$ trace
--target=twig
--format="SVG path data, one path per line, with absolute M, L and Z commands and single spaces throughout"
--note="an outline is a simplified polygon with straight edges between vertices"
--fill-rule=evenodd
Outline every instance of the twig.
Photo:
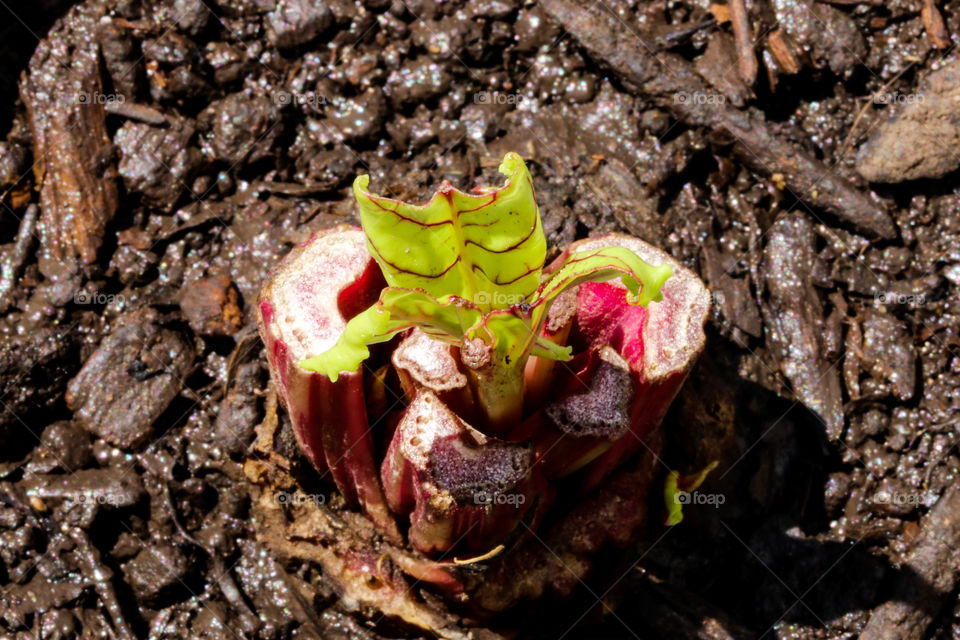
M 853 136 L 860 121 L 870 106 L 875 102 L 877 97 L 887 92 L 893 84 L 897 81 L 909 70 L 914 66 L 915 62 L 910 62 L 910 64 L 904 68 L 878 90 L 870 96 L 870 100 L 865 103 L 858 113 L 853 122 L 850 130 L 841 147 L 840 155 L 843 156 L 849 151 Z
M 152 107 L 124 101 L 108 101 L 104 106 L 105 111 L 110 114 L 154 125 L 168 125 L 170 122 L 167 116 L 158 110 Z
M 888 640 L 925 637 L 927 628 L 937 616 L 946 599 L 956 588 L 960 561 L 960 502 L 960 488 L 954 486 L 949 488 L 922 522 L 920 533 L 900 570 L 893 596 L 890 600 L 875 609 L 859 638 L 872 640 Z
M 740 110 L 722 101 L 678 100 L 679 95 L 707 95 L 711 90 L 682 57 L 667 52 L 658 52 L 638 34 L 622 28 L 621 24 L 610 22 L 619 19 L 608 14 L 599 14 L 596 8 L 586 8 L 570 0 L 543 0 L 541 6 L 596 59 L 616 73 L 627 88 L 640 97 L 666 110 L 689 126 L 706 127 L 732 138 L 734 152 L 742 162 L 755 171 L 768 177 L 781 173 L 785 187 L 809 206 L 830 212 L 870 238 L 896 238 L 897 229 L 890 215 L 874 201 L 817 159 L 785 140 L 757 109 Z
M 753 49 L 753 38 L 748 13 L 743 0 L 729 0 L 728 4 L 737 50 L 739 74 L 748 87 L 752 87 L 756 80 L 758 65 L 755 53 Z
M 5 253 L 0 261 L 0 313 L 6 312 L 11 303 L 10 297 L 29 252 L 34 236 L 34 231 L 39 213 L 39 207 L 35 204 L 29 204 L 25 214 L 21 221 L 15 243 L 11 250 Z
M 921 15 L 927 37 L 932 47 L 941 50 L 947 49 L 951 44 L 949 34 L 942 17 L 935 4 L 935 0 L 923 0 L 923 5 L 921 11 Z
M 117 636 L 123 640 L 133 640 L 137 637 L 132 631 L 127 623 L 111 580 L 114 573 L 102 563 L 99 552 L 91 542 L 86 534 L 80 528 L 73 528 L 70 532 L 71 537 L 77 545 L 77 556 L 83 566 L 83 572 L 90 582 L 108 613 Z

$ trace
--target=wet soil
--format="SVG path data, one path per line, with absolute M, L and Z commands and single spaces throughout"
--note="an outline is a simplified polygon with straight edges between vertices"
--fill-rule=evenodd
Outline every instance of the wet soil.
M 960 3 L 771 0 L 767 2 L 612 2 L 584 8 L 562 0 L 473 2 L 250 0 L 88 0 L 67 11 L 63 3 L 1 4 L 0 309 L 0 631 L 9 638 L 370 638 L 403 636 L 404 630 L 374 616 L 374 625 L 344 613 L 334 588 L 306 562 L 277 558 L 254 536 L 249 483 L 241 468 L 266 412 L 268 376 L 251 304 L 273 264 L 315 230 L 355 219 L 348 185 L 362 171 L 381 194 L 423 200 L 445 179 L 464 189 L 493 181 L 503 152 L 516 149 L 528 160 L 552 251 L 579 237 L 624 230 L 659 246 L 702 275 L 715 298 L 707 349 L 664 424 L 668 448 L 661 467 L 689 473 L 718 462 L 679 527 L 655 527 L 634 547 L 610 552 L 608 579 L 582 586 L 570 603 L 529 622 L 523 637 L 952 638 L 960 635 L 957 493 L 960 387 L 960 206 L 955 36 L 960 30 Z M 731 24 L 745 19 L 753 36 L 746 46 Z

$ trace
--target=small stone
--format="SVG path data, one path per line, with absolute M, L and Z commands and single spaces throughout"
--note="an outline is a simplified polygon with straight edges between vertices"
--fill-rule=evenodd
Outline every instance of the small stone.
M 219 160 L 231 167 L 244 161 L 255 162 L 266 157 L 280 132 L 281 126 L 276 124 L 279 116 L 276 104 L 265 95 L 253 95 L 249 92 L 237 92 L 212 103 L 199 115 L 198 120 L 205 131 L 201 139 L 201 149 L 210 160 Z
M 195 129 L 184 121 L 178 121 L 168 128 L 160 128 L 128 120 L 118 131 L 113 140 L 120 154 L 118 170 L 128 191 L 141 192 L 145 202 L 165 212 L 171 211 L 200 163 L 201 159 L 199 150 L 189 144 Z
M 340 100 L 334 100 L 328 122 L 334 129 L 339 142 L 351 142 L 369 138 L 381 130 L 387 113 L 387 105 L 380 89 L 376 87 L 372 87 L 357 97 Z
M 30 473 L 47 473 L 58 470 L 70 473 L 87 465 L 93 458 L 93 453 L 89 435 L 77 425 L 69 421 L 60 421 L 52 424 L 45 429 L 41 437 L 41 442 L 27 468 Z
M 880 125 L 876 132 L 861 148 L 857 156 L 857 171 L 865 178 L 873 182 L 894 183 L 923 178 L 938 178 L 960 167 L 960 159 L 954 151 L 960 144 L 960 122 L 957 118 L 956 100 L 960 85 L 960 61 L 955 60 L 929 75 L 916 92 L 905 94 L 886 94 L 879 97 L 888 102 L 899 102 L 903 105 L 893 117 Z
M 231 336 L 243 326 L 243 313 L 240 307 L 239 296 L 236 286 L 226 274 L 218 273 L 200 278 L 183 288 L 180 303 L 181 309 L 191 328 L 200 335 L 210 335 Z
M 394 107 L 398 108 L 405 104 L 421 104 L 432 98 L 444 93 L 450 88 L 453 78 L 444 65 L 433 62 L 426 58 L 421 58 L 409 61 L 401 68 L 391 73 L 387 80 L 385 91 Z
M 105 338 L 68 385 L 66 397 L 67 406 L 72 409 L 79 424 L 92 433 L 123 449 L 134 448 L 149 437 L 153 423 L 166 409 L 179 392 L 194 360 L 194 349 L 177 332 L 158 326 L 156 312 L 146 309 L 125 316 L 114 331 Z
M 155 607 L 163 604 L 173 594 L 185 586 L 190 564 L 185 554 L 174 546 L 162 544 L 144 548 L 135 558 L 123 566 L 124 575 L 136 598 L 145 605 Z
M 263 370 L 258 362 L 250 362 L 238 367 L 235 380 L 230 390 L 221 402 L 214 426 L 213 439 L 227 454 L 242 454 L 253 439 L 255 428 L 260 418 L 259 399 L 250 391 L 261 387 L 263 383 L 262 376 Z
M 268 13 L 265 20 L 267 39 L 276 46 L 282 48 L 290 48 L 305 44 L 315 38 L 332 24 L 333 18 L 331 11 L 322 0 L 280 0 L 272 12 Z

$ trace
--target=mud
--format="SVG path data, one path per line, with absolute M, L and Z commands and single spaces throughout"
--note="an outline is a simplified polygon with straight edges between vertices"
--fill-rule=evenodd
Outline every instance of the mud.
M 445 179 L 464 189 L 494 180 L 504 151 L 518 150 L 531 168 L 553 256 L 574 239 L 623 230 L 658 245 L 703 276 L 714 296 L 707 350 L 664 424 L 667 452 L 657 471 L 693 472 L 718 461 L 681 525 L 667 530 L 651 517 L 646 539 L 604 553 L 583 584 L 570 576 L 571 599 L 561 607 L 540 601 L 520 623 L 529 637 L 605 637 L 954 638 L 960 631 L 956 557 L 957 412 L 960 407 L 960 195 L 956 183 L 955 69 L 960 3 L 747 2 L 758 74 L 747 82 L 727 7 L 697 2 L 608 3 L 586 9 L 564 0 L 451 3 L 334 0 L 322 6 L 299 0 L 87 0 L 71 11 L 58 2 L 0 8 L 0 199 L 0 439 L 0 630 L 10 638 L 382 638 L 411 633 L 372 611 L 370 625 L 351 613 L 310 557 L 323 551 L 301 539 L 274 541 L 287 552 L 276 554 L 257 536 L 253 484 L 241 468 L 267 412 L 268 375 L 250 304 L 276 262 L 315 230 L 355 220 L 349 183 L 364 171 L 385 195 L 422 201 Z M 341 527 L 336 493 L 298 460 L 290 432 L 280 429 L 276 445 L 296 481 L 330 497 L 322 527 Z M 535 569 L 568 576 L 561 563 Z

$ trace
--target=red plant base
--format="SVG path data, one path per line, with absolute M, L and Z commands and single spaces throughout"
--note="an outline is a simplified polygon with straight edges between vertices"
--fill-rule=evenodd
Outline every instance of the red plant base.
M 672 264 L 674 272 L 662 288 L 663 300 L 645 308 L 626 304 L 626 290 L 618 283 L 587 283 L 553 306 L 544 336 L 573 347 L 574 357 L 569 363 L 530 359 L 525 373 L 526 397 L 523 420 L 493 435 L 476 429 L 475 400 L 457 349 L 413 332 L 382 347 L 383 366 L 342 374 L 335 383 L 296 364 L 333 346 L 348 320 L 374 302 L 385 283 L 359 229 L 341 227 L 311 238 L 287 257 L 261 292 L 258 310 L 271 373 L 303 454 L 322 476 L 333 478 L 354 523 L 352 541 L 327 544 L 317 560 L 353 602 L 435 631 L 438 622 L 419 609 L 410 580 L 425 584 L 474 616 L 486 616 L 548 592 L 566 596 L 590 568 L 591 557 L 608 544 L 626 545 L 642 532 L 661 438 L 658 426 L 704 344 L 703 328 L 711 301 L 700 279 L 660 250 L 623 234 L 575 242 L 567 252 L 616 245 L 628 248 L 650 264 Z M 303 531 L 305 519 L 316 522 L 321 543 L 330 509 L 322 508 L 293 522 L 279 517 L 280 506 L 262 503 L 266 520 Z

